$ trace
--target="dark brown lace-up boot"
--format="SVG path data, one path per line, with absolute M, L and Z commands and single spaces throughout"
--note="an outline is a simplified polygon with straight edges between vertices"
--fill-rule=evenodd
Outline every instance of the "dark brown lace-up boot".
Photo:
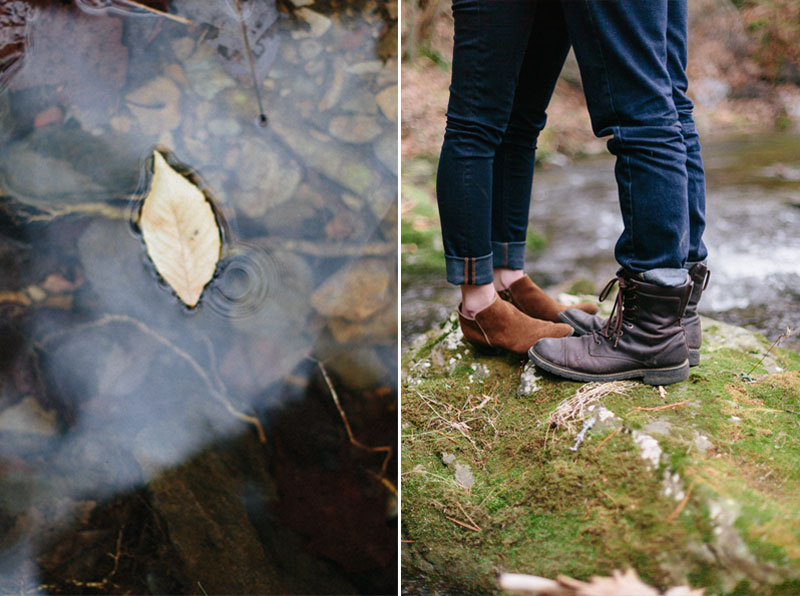
M 702 263 L 698 263 L 689 268 L 689 275 L 694 285 L 682 322 L 686 333 L 690 366 L 697 366 L 701 360 L 699 351 L 702 341 L 702 335 L 700 319 L 697 310 L 700 299 L 707 286 L 710 275 L 708 268 Z M 573 327 L 576 336 L 580 336 L 601 330 L 606 324 L 605 320 L 598 316 L 571 307 L 559 314 L 559 319 Z
M 610 381 L 641 378 L 644 383 L 652 385 L 665 385 L 685 380 L 689 373 L 688 349 L 684 330 L 681 322 L 694 285 L 691 280 L 679 287 L 665 287 L 635 279 L 632 273 L 621 270 L 615 279 L 610 281 L 601 294 L 601 300 L 609 293 L 615 282 L 620 283 L 613 314 L 602 329 L 579 337 L 539 340 L 529 351 L 530 358 L 541 368 L 559 376 L 578 381 Z
M 499 292 L 500 297 L 514 305 L 518 309 L 529 316 L 535 318 L 558 323 L 563 321 L 558 317 L 560 313 L 571 307 L 558 302 L 549 296 L 526 275 L 513 283 L 506 289 Z M 573 307 L 588 315 L 596 314 L 598 307 L 590 302 L 585 302 Z

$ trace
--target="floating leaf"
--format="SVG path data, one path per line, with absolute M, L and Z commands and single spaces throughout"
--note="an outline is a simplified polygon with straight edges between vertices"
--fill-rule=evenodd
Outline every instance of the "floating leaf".
M 154 168 L 150 190 L 143 203 L 140 220 L 140 226 L 148 254 L 162 278 L 171 286 L 181 300 L 190 308 L 196 305 L 205 286 L 212 279 L 221 251 L 221 240 L 220 231 L 210 204 L 199 189 L 170 166 L 158 151 L 154 151 Z

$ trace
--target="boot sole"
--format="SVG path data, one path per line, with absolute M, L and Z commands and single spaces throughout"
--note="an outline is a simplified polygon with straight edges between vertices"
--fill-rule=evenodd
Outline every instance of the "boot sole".
M 576 336 L 582 336 L 588 333 L 589 331 L 580 326 L 566 311 L 562 311 L 557 315 L 560 321 L 571 326 L 573 329 L 573 334 Z
M 558 318 L 564 323 L 570 325 L 573 329 L 575 336 L 581 336 L 585 335 L 589 332 L 580 326 L 570 315 L 564 311 L 558 314 Z M 689 348 L 689 366 L 692 367 L 698 366 L 700 362 L 700 354 L 699 349 Z
M 676 366 L 659 368 L 644 368 L 605 374 L 583 373 L 572 370 L 547 361 L 534 352 L 533 346 L 528 353 L 531 360 L 542 369 L 553 374 L 572 380 L 584 382 L 601 381 L 607 382 L 620 380 L 639 379 L 645 384 L 652 385 L 668 385 L 686 380 L 689 375 L 690 364 L 688 359 Z

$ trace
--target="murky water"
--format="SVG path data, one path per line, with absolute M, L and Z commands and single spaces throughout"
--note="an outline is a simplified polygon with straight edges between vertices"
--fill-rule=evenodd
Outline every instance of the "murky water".
M 174 16 L 168 19 L 120 2 L 83 1 L 73 4 L 2 2 L 3 11 L 26 10 L 15 26 L 25 29 L 0 93 L 0 593 L 388 593 L 396 591 L 396 367 L 396 3 L 388 1 L 318 2 L 299 8 L 267 0 L 151 2 Z M 136 220 L 151 177 L 148 158 L 157 147 L 209 196 L 222 227 L 223 250 L 215 275 L 194 310 L 183 306 L 148 258 Z M 355 441 L 350 441 L 333 396 L 351 424 Z M 330 385 L 313 359 L 322 360 Z M 252 59 L 243 43 L 243 22 Z
M 703 153 L 707 171 L 707 231 L 705 237 L 709 250 L 709 266 L 712 272 L 711 282 L 699 306 L 702 313 L 761 332 L 774 341 L 788 328 L 800 330 L 800 153 L 800 135 L 778 134 L 704 143 Z M 527 269 L 541 286 L 565 289 L 580 277 L 591 281 L 597 292 L 617 268 L 612 251 L 622 228 L 611 158 L 600 157 L 557 168 L 540 168 L 535 177 L 531 213 L 531 227 L 547 239 L 546 249 L 528 260 Z M 457 291 L 438 278 L 404 278 L 402 310 L 404 344 L 442 318 L 458 303 Z M 800 331 L 780 344 L 800 350 Z

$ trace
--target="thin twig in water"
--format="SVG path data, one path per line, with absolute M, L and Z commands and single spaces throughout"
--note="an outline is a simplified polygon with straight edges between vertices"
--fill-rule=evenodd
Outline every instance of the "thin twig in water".
M 197 584 L 201 591 L 204 596 L 208 596 L 208 594 L 199 580 L 198 579 Z
M 349 421 L 339 399 L 338 395 L 328 374 L 322 362 L 314 357 L 306 356 L 306 358 L 316 363 L 330 392 L 331 397 L 344 424 L 350 443 L 356 447 L 363 450 L 373 452 L 385 452 L 386 454 L 381 469 L 381 478 L 385 475 L 388 465 L 393 453 L 392 446 L 369 446 L 359 441 L 354 435 L 350 426 Z
M 259 110 L 259 124 L 264 127 L 267 122 L 267 117 L 264 111 L 258 83 L 256 76 L 254 62 L 247 32 L 247 26 L 244 17 L 241 5 L 241 0 L 235 0 L 236 8 L 240 24 L 242 37 L 244 44 L 249 65 L 250 75 Z
M 750 376 L 755 369 L 762 364 L 764 360 L 773 348 L 777 346 L 783 339 L 786 339 L 792 335 L 796 331 L 787 327 L 785 332 L 781 333 L 772 344 L 764 354 L 760 360 L 744 375 L 749 378 Z
M 257 417 L 243 413 L 235 408 L 222 389 L 216 387 L 206 372 L 191 355 L 165 338 L 137 319 L 124 315 L 107 314 L 95 321 L 80 325 L 73 329 L 57 332 L 45 337 L 41 343 L 45 344 L 72 331 L 79 329 L 86 329 L 103 326 L 114 323 L 122 323 L 132 325 L 140 331 L 170 350 L 188 364 L 198 375 L 203 381 L 215 399 L 234 417 L 254 426 L 258 434 L 259 440 L 262 444 L 266 444 L 266 436 L 260 421 Z

